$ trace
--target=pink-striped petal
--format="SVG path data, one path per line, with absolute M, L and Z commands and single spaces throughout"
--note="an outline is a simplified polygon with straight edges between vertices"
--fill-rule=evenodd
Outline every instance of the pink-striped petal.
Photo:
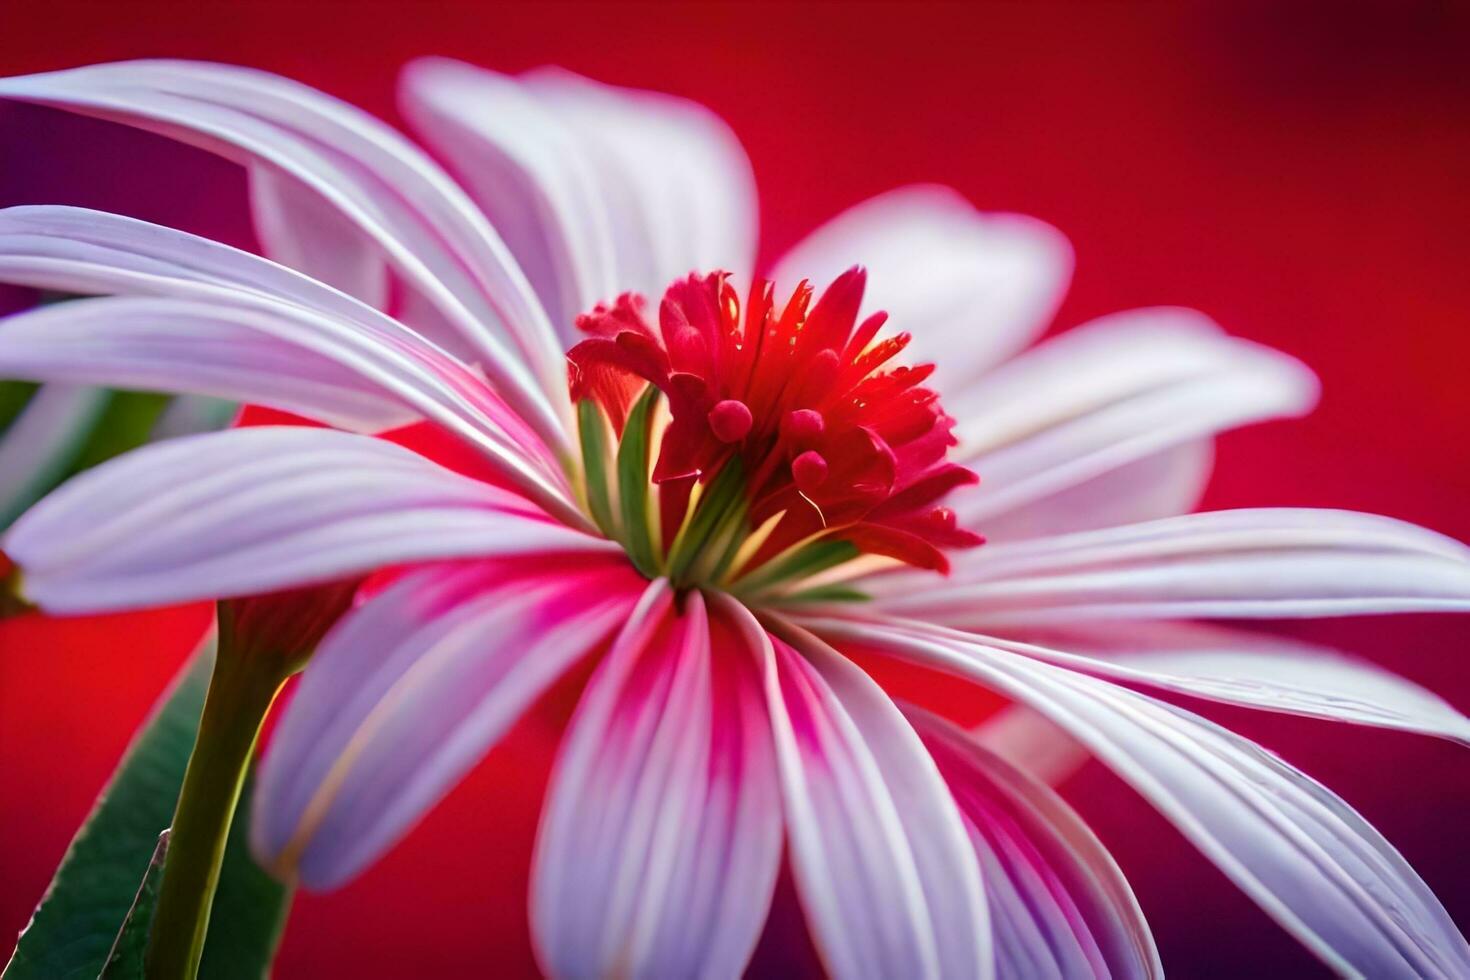
M 1005 977 L 1089 977 L 1150 978 L 1164 975 L 1148 924 L 1131 889 L 1110 854 L 1070 806 L 1044 784 L 994 754 L 951 723 L 914 707 L 904 710 L 936 761 L 960 808 L 980 862 L 990 906 L 998 975 Z
M 655 583 L 584 694 L 557 763 L 538 840 L 532 906 L 538 954 L 552 976 L 679 976 L 736 977 L 741 975 L 764 923 L 780 861 L 780 803 L 769 729 L 753 661 L 720 623 L 713 630 L 700 593 L 686 595 L 682 612 L 673 612 L 666 583 Z
M 526 568 L 510 562 L 481 562 L 425 568 L 407 575 L 345 617 L 325 639 L 309 664 L 266 755 L 254 804 L 251 847 L 262 863 L 315 889 L 335 888 L 351 879 L 396 842 L 474 765 L 552 682 L 614 632 L 636 603 L 642 581 L 620 558 L 578 559 Z
M 767 698 L 773 724 L 797 885 L 815 941 L 830 972 L 840 978 L 907 976 L 990 977 L 995 974 L 989 920 L 979 870 L 956 806 L 928 752 L 887 695 L 855 665 L 808 634 L 791 630 L 792 645 L 767 635 L 747 612 L 742 615 L 748 643 L 763 655 Z M 721 604 L 737 616 L 744 612 L 731 599 Z
M 1045 329 L 1062 297 L 1072 272 L 1072 252 L 1064 237 L 1050 225 L 1020 215 L 979 213 L 955 191 L 938 186 L 913 186 L 891 191 L 849 209 L 815 231 L 778 262 L 772 276 L 785 289 L 805 278 L 822 287 L 856 263 L 869 270 L 865 310 L 887 310 L 891 329 L 913 334 L 906 356 L 913 363 L 934 362 L 936 387 L 951 397 L 965 390 L 981 372 L 1024 347 Z
M 538 301 L 502 242 L 463 191 L 424 154 L 386 125 L 357 109 L 303 85 L 259 71 L 227 65 L 159 60 L 116 63 L 0 80 L 0 96 L 64 108 L 149 129 L 247 163 L 269 166 L 336 210 L 377 246 L 409 287 L 425 295 L 481 356 L 483 367 L 500 392 L 553 447 L 565 445 L 567 412 L 562 351 Z
M 984 532 L 989 521 L 996 520 L 1002 533 L 1009 514 L 1024 525 L 1026 507 L 1062 512 L 1070 502 L 1055 495 L 1234 427 L 1266 419 L 1305 413 L 1315 404 L 1319 386 L 1310 371 L 1295 359 L 1258 345 L 1225 336 L 1207 319 L 1193 311 L 1165 308 L 1117 313 L 1066 333 L 979 380 L 946 406 L 960 422 L 956 432 L 961 442 L 952 457 L 982 474 L 982 485 L 959 492 L 950 502 L 963 522 Z M 1182 486 L 1170 489 L 1166 507 L 1198 490 L 1207 458 L 1197 455 L 1172 475 Z M 1132 494 L 1138 489 L 1134 479 L 1124 479 L 1114 485 L 1092 486 L 1093 491 Z M 1044 515 L 1036 523 L 1058 522 L 1062 530 L 1077 517 Z
M 267 592 L 344 577 L 395 564 L 444 558 L 568 552 L 614 553 L 616 545 L 554 523 L 514 494 L 452 472 L 394 444 L 364 436 L 319 429 L 264 427 L 203 434 L 145 447 L 86 471 L 32 508 L 5 535 L 2 547 L 23 571 L 26 595 L 55 612 L 100 611 Z
M 1160 811 L 1270 915 L 1336 971 L 1344 975 L 1382 977 L 1454 977 L 1470 974 L 1470 948 L 1442 906 L 1390 843 L 1328 789 L 1252 743 L 1190 713 L 1110 683 L 957 637 L 940 641 L 875 626 L 831 620 L 817 625 L 824 633 L 970 679 L 1031 706 L 1071 732 Z

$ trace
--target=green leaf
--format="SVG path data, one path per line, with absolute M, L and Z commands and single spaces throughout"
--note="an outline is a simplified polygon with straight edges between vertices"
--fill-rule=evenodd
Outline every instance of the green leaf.
M 589 507 L 598 528 L 611 537 L 616 537 L 617 531 L 613 518 L 608 480 L 608 443 L 603 413 L 593 399 L 583 399 L 577 405 L 580 439 Z
M 4 432 L 9 426 L 24 410 L 39 387 L 37 383 L 8 380 L 0 380 L 0 433 Z
M 194 740 L 213 661 L 213 640 L 196 654 L 144 724 L 69 849 L 4 972 L 2 980 L 95 980 L 103 970 L 116 941 L 121 956 L 141 955 L 142 945 L 135 941 L 142 915 L 151 915 L 152 897 L 145 881 L 161 831 L 170 823 Z M 251 859 L 246 846 L 251 788 L 247 783 L 234 819 L 211 919 L 200 976 L 209 980 L 259 979 L 266 974 L 279 939 L 289 901 L 289 889 L 266 875 Z M 120 960 L 107 976 L 130 976 Z

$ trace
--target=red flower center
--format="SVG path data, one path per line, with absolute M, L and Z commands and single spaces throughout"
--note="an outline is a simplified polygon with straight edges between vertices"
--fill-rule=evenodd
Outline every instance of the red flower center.
M 867 274 L 858 266 L 841 275 L 813 304 L 813 289 L 804 281 L 779 309 L 770 282 L 755 281 L 744 311 L 726 273 L 690 276 L 671 285 L 659 306 L 657 330 L 646 319 L 643 297 L 627 294 L 578 318 L 577 326 L 591 336 L 569 352 L 572 399 L 598 404 L 625 447 L 630 424 L 653 426 L 645 435 L 658 443 L 650 480 L 657 489 L 657 535 L 668 547 L 653 547 L 654 558 L 673 562 L 683 537 L 703 531 L 700 545 L 736 551 L 730 560 L 712 559 L 726 577 L 752 575 L 763 566 L 787 563 L 820 542 L 826 568 L 838 557 L 873 553 L 925 568 L 947 570 L 943 549 L 977 545 L 981 538 L 956 526 L 953 512 L 938 503 L 949 490 L 976 480 L 973 473 L 946 460 L 954 423 L 924 383 L 934 367 L 890 364 L 909 342 L 907 333 L 878 338 L 886 313 L 857 320 Z M 636 411 L 634 403 L 659 392 L 667 399 L 667 421 Z M 715 532 L 727 524 L 735 532 L 729 542 L 715 541 Z M 700 513 L 718 505 L 724 514 Z

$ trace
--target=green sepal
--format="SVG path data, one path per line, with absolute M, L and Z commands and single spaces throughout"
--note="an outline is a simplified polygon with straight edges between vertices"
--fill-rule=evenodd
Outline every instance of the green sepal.
M 657 556 L 652 531 L 649 487 L 650 483 L 649 450 L 652 411 L 660 394 L 656 387 L 649 386 L 632 408 L 625 424 L 617 456 L 619 500 L 623 527 L 626 537 L 625 543 L 629 556 L 641 573 L 651 579 L 659 574 Z
M 145 722 L 73 841 L 3 973 L 3 980 L 92 980 L 102 973 L 146 878 L 160 832 L 170 823 L 193 744 L 215 655 L 212 639 L 196 654 Z M 247 848 L 251 786 L 247 783 L 233 822 L 199 976 L 208 980 L 258 980 L 268 972 L 284 923 L 291 891 L 257 867 Z
M 597 525 L 608 537 L 619 538 L 613 517 L 607 463 L 609 456 L 608 451 L 607 428 L 602 411 L 592 399 L 582 399 L 577 406 L 579 430 L 588 506 Z
M 800 546 L 768 562 L 734 584 L 732 592 L 747 596 L 770 588 L 784 582 L 808 577 L 858 557 L 861 552 L 851 541 L 831 538 L 823 538 Z
M 743 469 L 739 457 L 732 457 L 706 488 L 699 501 L 693 515 L 681 529 L 670 549 L 668 564 L 668 576 L 675 582 L 680 581 L 695 559 L 706 550 L 716 529 L 725 519 L 733 507 L 743 504 L 744 482 Z

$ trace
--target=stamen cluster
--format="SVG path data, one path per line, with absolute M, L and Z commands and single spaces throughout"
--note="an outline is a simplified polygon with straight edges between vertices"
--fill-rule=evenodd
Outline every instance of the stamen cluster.
M 956 486 L 975 482 L 974 474 L 944 458 L 955 440 L 936 393 L 923 385 L 934 366 L 889 366 L 910 341 L 907 333 L 878 338 L 887 314 L 877 313 L 857 323 L 867 273 L 857 266 L 842 275 L 813 303 L 813 289 L 804 281 L 779 309 L 770 282 L 754 282 L 743 315 L 738 296 L 726 273 L 689 276 L 672 284 L 659 305 L 657 330 L 647 321 L 643 297 L 628 293 L 578 318 L 577 326 L 591 336 L 569 352 L 571 397 L 583 407 L 584 455 L 588 455 L 588 405 L 598 405 L 623 447 L 630 439 L 659 446 L 650 479 L 657 492 L 657 543 L 646 556 L 658 572 L 689 576 L 681 560 L 704 566 L 692 579 L 772 584 L 804 576 L 862 554 L 882 555 L 918 567 L 947 571 L 943 549 L 974 546 L 982 539 L 956 525 L 954 513 L 937 502 Z M 660 394 L 668 401 L 666 418 L 656 419 L 650 407 Z M 608 469 L 589 462 L 588 475 Z

